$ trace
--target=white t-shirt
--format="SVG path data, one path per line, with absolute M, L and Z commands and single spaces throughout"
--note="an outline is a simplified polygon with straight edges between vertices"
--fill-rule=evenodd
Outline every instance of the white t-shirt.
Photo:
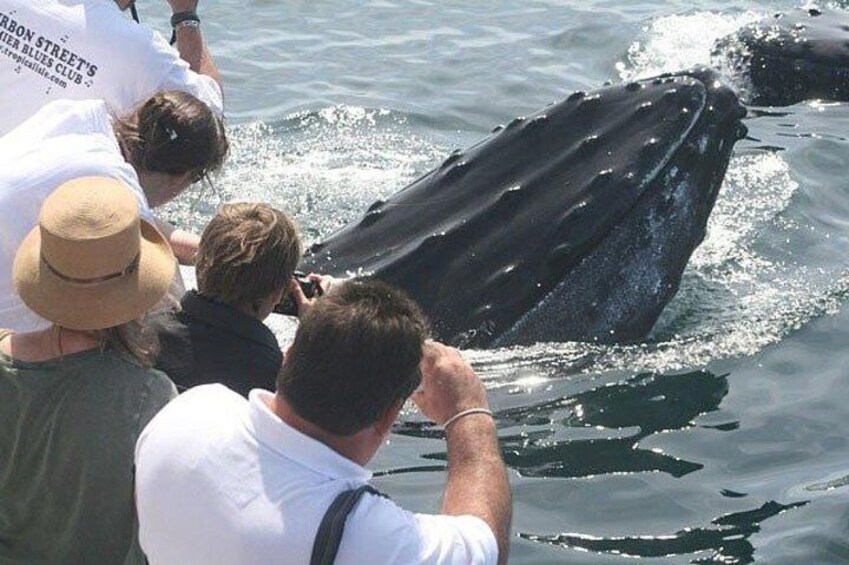
M 18 247 L 25 237 L 37 225 L 42 202 L 65 181 L 84 176 L 108 176 L 122 181 L 137 194 L 143 217 L 151 221 L 153 217 L 135 171 L 123 158 L 111 124 L 111 118 L 103 101 L 95 100 L 80 101 L 60 100 L 47 105 L 9 134 L 0 138 L 0 327 L 17 331 L 30 331 L 46 327 L 49 323 L 27 309 L 15 293 L 12 278 L 12 264 Z
M 222 95 L 218 85 L 211 77 L 193 72 L 161 35 L 129 19 L 120 10 L 114 0 L 0 0 L 0 135 L 5 134 L 50 101 L 58 99 L 104 99 L 114 115 L 123 115 L 157 92 L 176 89 L 192 93 L 220 114 L 223 108 Z
M 191 389 L 167 405 L 142 432 L 136 447 L 136 493 L 141 545 L 152 565 L 265 565 L 271 563 L 308 563 L 319 524 L 328 507 L 340 492 L 363 485 L 371 478 L 371 472 L 282 422 L 270 409 L 271 392 L 255 389 L 247 400 L 222 385 L 205 385 Z M 339 565 L 428 564 L 496 564 L 498 551 L 494 534 L 485 521 L 473 516 L 424 515 L 407 512 L 387 498 L 365 493 L 348 519 L 335 563 Z

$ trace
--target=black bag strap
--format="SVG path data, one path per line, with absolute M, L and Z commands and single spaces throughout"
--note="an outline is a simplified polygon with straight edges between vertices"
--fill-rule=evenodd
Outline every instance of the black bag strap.
M 319 527 L 314 543 L 310 561 L 310 565 L 333 565 L 343 536 L 345 524 L 349 515 L 355 508 L 363 494 L 367 492 L 379 496 L 386 496 L 367 484 L 358 488 L 344 491 L 336 497 L 326 512 Z

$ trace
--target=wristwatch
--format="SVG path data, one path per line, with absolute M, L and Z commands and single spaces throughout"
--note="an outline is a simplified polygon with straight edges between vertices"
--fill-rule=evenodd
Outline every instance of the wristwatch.
M 172 28 L 172 34 L 170 42 L 173 45 L 176 41 L 176 29 L 183 27 L 200 27 L 200 19 L 195 11 L 184 11 L 182 12 L 177 12 L 172 15 L 170 20 Z

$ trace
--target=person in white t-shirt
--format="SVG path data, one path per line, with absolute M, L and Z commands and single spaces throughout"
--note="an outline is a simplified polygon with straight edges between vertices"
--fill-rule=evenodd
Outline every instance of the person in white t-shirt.
M 135 192 L 144 217 L 156 223 L 168 238 L 178 258 L 184 264 L 192 262 L 199 238 L 155 219 L 150 209 L 169 201 L 194 182 L 222 166 L 229 148 L 222 119 L 191 94 L 178 91 L 170 91 L 154 95 L 143 103 L 134 114 L 122 119 L 114 118 L 102 100 L 62 100 L 51 102 L 9 134 L 0 138 L 0 328 L 24 332 L 44 328 L 47 322 L 28 310 L 15 293 L 11 277 L 11 267 L 16 248 L 30 230 L 38 224 L 38 214 L 44 200 L 59 186 L 71 179 L 90 176 L 104 176 L 120 180 Z
M 176 50 L 159 34 L 129 19 L 124 12 L 133 0 L 0 0 L 0 135 L 7 133 L 47 103 L 57 99 L 103 99 L 113 115 L 129 114 L 136 105 L 159 91 L 180 90 L 195 95 L 219 114 L 223 111 L 220 77 L 202 36 L 196 11 L 199 0 L 168 0 L 174 15 Z
M 484 387 L 467 362 L 453 349 L 426 339 L 426 324 L 417 306 L 403 293 L 375 280 L 351 279 L 335 284 L 323 297 L 309 301 L 296 291 L 299 308 L 304 308 L 294 342 L 286 355 L 275 393 L 255 388 L 247 399 L 219 384 L 193 387 L 165 407 L 144 429 L 136 445 L 136 494 L 141 546 L 152 565 L 308 563 L 311 557 L 322 556 L 317 562 L 340 565 L 439 564 L 473 565 L 507 563 L 511 509 L 510 489 Z M 410 395 L 425 415 L 442 425 L 447 443 L 448 475 L 440 514 L 418 514 L 407 511 L 367 486 L 372 474 L 365 467 L 385 441 L 403 405 Z M 339 540 L 324 524 L 343 525 Z M 337 500 L 349 500 L 348 513 L 339 511 Z

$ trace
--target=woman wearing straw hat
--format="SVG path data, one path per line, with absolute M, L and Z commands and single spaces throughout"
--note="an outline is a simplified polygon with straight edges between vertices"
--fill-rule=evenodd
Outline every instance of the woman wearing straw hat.
M 150 210 L 171 200 L 189 186 L 223 166 L 229 147 L 222 120 L 197 98 L 184 92 L 169 91 L 156 94 L 140 105 L 131 116 L 113 117 L 103 100 L 60 100 L 49 104 L 0 140 L 0 326 L 20 331 L 28 331 L 45 327 L 47 322 L 31 313 L 14 294 L 11 277 L 11 263 L 18 245 L 37 222 L 38 212 L 45 198 L 63 182 L 83 176 L 105 176 L 120 180 L 134 191 L 143 217 L 156 223 L 167 236 L 180 262 L 191 263 L 199 238 L 156 219 Z
M 145 563 L 138 545 L 133 493 L 133 450 L 138 434 L 155 413 L 177 393 L 167 376 L 148 367 L 157 348 L 142 322 L 146 312 L 165 295 L 175 274 L 176 261 L 165 238 L 149 223 L 140 218 L 138 203 L 131 190 L 112 178 L 90 177 L 67 181 L 44 201 L 37 227 L 28 234 L 16 253 L 13 270 L 16 289 L 27 306 L 52 323 L 50 329 L 29 333 L 0 332 L 0 563 Z

